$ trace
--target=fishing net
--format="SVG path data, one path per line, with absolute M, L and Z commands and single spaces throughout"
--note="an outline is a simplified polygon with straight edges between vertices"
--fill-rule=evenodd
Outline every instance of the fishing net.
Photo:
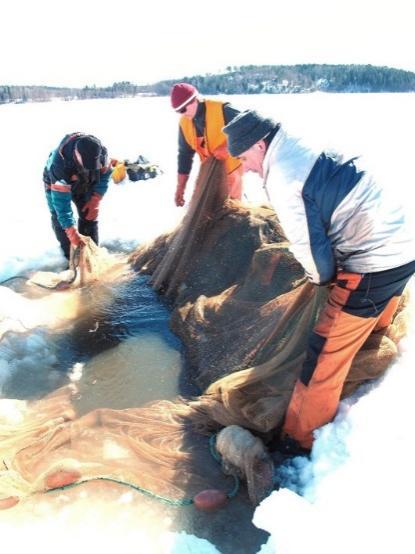
M 49 489 L 66 482 L 105 478 L 133 485 L 142 492 L 179 504 L 189 501 L 203 489 L 216 488 L 234 494 L 234 487 L 221 468 L 247 479 L 250 499 L 256 504 L 268 492 L 271 480 L 266 450 L 255 440 L 270 441 L 278 434 L 304 356 L 307 339 L 327 295 L 325 287 L 314 287 L 306 281 L 301 267 L 291 255 L 276 216 L 269 206 L 249 207 L 226 199 L 224 167 L 219 161 L 209 160 L 202 165 L 188 211 L 178 229 L 138 249 L 129 257 L 129 263 L 137 270 L 151 275 L 152 286 L 170 302 L 172 311 L 171 326 L 185 346 L 188 363 L 186 379 L 193 381 L 202 391 L 198 398 L 157 401 L 121 410 L 101 408 L 82 415 L 77 413 L 75 399 L 78 391 L 76 384 L 66 386 L 38 402 L 0 401 L 0 455 L 4 468 L 0 473 L 0 497 L 18 498 Z M 382 335 L 372 335 L 356 358 L 342 394 L 350 394 L 360 384 L 382 374 L 397 352 L 396 344 L 405 331 L 405 298 L 392 326 Z M 236 425 L 243 432 L 222 434 L 219 448 L 224 459 L 219 465 L 210 435 Z
M 84 313 L 87 306 L 85 298 L 89 293 L 90 287 L 97 283 L 104 284 L 128 278 L 131 274 L 130 268 L 126 256 L 109 253 L 105 248 L 99 247 L 88 237 L 83 237 L 85 243 L 81 249 L 71 249 L 70 269 L 61 272 L 39 271 L 29 276 L 17 276 L 8 280 L 13 287 L 18 282 L 19 292 L 8 286 L 0 286 L 0 339 L 9 332 L 24 333 L 36 327 L 44 327 L 55 330 L 61 328 Z
M 185 493 L 191 497 L 205 487 L 210 478 L 212 486 L 220 477 L 216 462 L 209 464 L 209 443 L 200 443 L 185 419 L 175 414 L 175 405 L 166 401 L 150 404 L 142 408 L 119 410 L 99 409 L 77 418 L 72 403 L 77 394 L 76 387 L 68 385 L 41 401 L 30 404 L 20 401 L 0 401 L 0 455 L 3 462 L 3 469 L 0 473 L 0 497 L 15 496 L 20 497 L 59 486 L 63 472 L 71 473 L 77 481 L 100 477 L 107 477 L 138 485 L 142 489 L 165 497 L 173 502 L 182 500 Z M 224 476 L 222 482 L 224 488 L 229 487 Z
M 97 246 L 93 240 L 89 237 L 81 235 L 83 242 L 82 247 L 71 248 L 69 265 L 69 269 L 58 273 L 53 272 L 39 271 L 33 274 L 28 281 L 28 285 L 36 287 L 40 286 L 47 289 L 58 290 L 70 288 L 74 289 L 103 280 L 107 281 L 117 279 L 119 275 L 125 271 L 126 265 L 126 261 L 125 256 L 109 253 L 105 248 Z

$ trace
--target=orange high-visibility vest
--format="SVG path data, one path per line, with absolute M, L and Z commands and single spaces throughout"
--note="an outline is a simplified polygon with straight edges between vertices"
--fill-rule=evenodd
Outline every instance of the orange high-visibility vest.
M 182 116 L 180 120 L 180 125 L 185 139 L 192 149 L 198 153 L 202 162 L 213 154 L 214 150 L 226 142 L 226 136 L 221 129 L 225 126 L 223 111 L 223 102 L 212 100 L 205 100 L 206 112 L 205 116 L 204 143 L 202 147 L 201 137 L 197 138 L 195 125 L 191 119 Z M 236 158 L 229 156 L 225 161 L 226 172 L 229 174 L 241 165 L 241 161 Z

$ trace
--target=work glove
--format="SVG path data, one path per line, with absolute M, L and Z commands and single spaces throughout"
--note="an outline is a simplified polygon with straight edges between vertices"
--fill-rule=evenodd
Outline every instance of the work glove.
M 98 217 L 99 210 L 99 206 L 102 196 L 95 192 L 91 197 L 85 204 L 82 209 L 85 219 L 89 221 L 96 221 Z
M 69 227 L 64 229 L 64 230 L 72 246 L 75 248 L 81 245 L 85 244 L 83 237 L 79 234 L 78 230 L 73 226 Z
M 212 154 L 216 159 L 224 161 L 225 160 L 230 156 L 229 152 L 227 148 L 226 143 L 225 143 L 215 149 Z
M 178 174 L 178 181 L 175 194 L 175 202 L 176 206 L 180 207 L 184 205 L 185 201 L 184 198 L 184 194 L 189 175 L 183 174 Z

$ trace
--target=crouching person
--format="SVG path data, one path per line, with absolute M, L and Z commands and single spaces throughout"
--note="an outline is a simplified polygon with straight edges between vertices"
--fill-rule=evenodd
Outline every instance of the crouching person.
M 100 203 L 107 190 L 112 168 L 107 155 L 107 150 L 95 136 L 80 133 L 73 133 L 65 136 L 55 150 L 51 152 L 44 169 L 43 178 L 48 205 L 51 215 L 52 226 L 66 258 L 69 259 L 71 245 L 77 248 L 82 242 L 82 235 L 91 237 L 95 243 L 99 244 L 98 229 L 98 217 Z M 72 202 L 76 205 L 78 216 L 77 226 L 72 208 Z
M 372 331 L 380 331 L 390 325 L 405 287 L 415 270 L 415 240 L 410 231 L 397 194 L 389 193 L 360 165 L 358 157 L 345 161 L 339 156 L 313 150 L 301 141 L 287 134 L 281 125 L 250 110 L 240 114 L 225 127 L 230 154 L 241 159 L 244 170 L 256 172 L 262 177 L 270 199 L 276 210 L 293 254 L 303 266 L 310 281 L 316 285 L 331 284 L 327 301 L 310 336 L 305 360 L 288 407 L 280 443 L 287 453 L 309 451 L 313 442 L 313 431 L 332 420 L 336 413 L 344 383 L 355 356 Z

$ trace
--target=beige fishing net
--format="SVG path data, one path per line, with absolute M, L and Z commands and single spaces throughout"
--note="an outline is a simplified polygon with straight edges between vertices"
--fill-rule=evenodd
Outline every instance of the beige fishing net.
M 132 484 L 140 489 L 176 502 L 192 498 L 203 489 L 215 488 L 228 491 L 233 487 L 214 455 L 210 434 L 232 425 L 242 431 L 221 436 L 220 450 L 225 471 L 237 473 L 247 480 L 251 500 L 256 503 L 266 494 L 272 481 L 266 450 L 257 443 L 258 436 L 266 443 L 278 433 L 304 354 L 308 336 L 326 296 L 325 289 L 311 286 L 304 278 L 302 268 L 291 255 L 275 214 L 269 206 L 246 206 L 226 199 L 224 169 L 219 161 L 209 160 L 202 165 L 188 211 L 178 229 L 139 249 L 130 256 L 129 262 L 135 270 L 150 274 L 152 286 L 169 300 L 172 310 L 171 327 L 183 341 L 187 357 L 186 378 L 200 388 L 203 394 L 190 400 L 158 401 L 124 410 L 98 409 L 81 416 L 77 415 L 75 398 L 78 393 L 76 384 L 68 385 L 38 402 L 0 401 L 0 492 L 0 499 L 26 496 L 64 483 L 105 477 Z M 405 303 L 386 335 L 371 336 L 354 363 L 343 392 L 349 394 L 360 384 L 381 375 L 397 352 L 395 344 L 405 331 Z
M 40 286 L 45 289 L 54 289 L 63 290 L 69 288 L 75 289 L 99 281 L 109 281 L 117 278 L 126 270 L 126 256 L 110 253 L 105 248 L 97 246 L 93 240 L 89 237 L 81 235 L 83 242 L 82 247 L 71 248 L 69 265 L 69 269 L 58 273 L 53 272 L 39 271 L 31 275 L 28 285 L 35 287 Z
M 84 298 L 89 294 L 90 287 L 96 284 L 112 283 L 121 279 L 128 279 L 131 275 L 131 270 L 125 255 L 119 255 L 108 252 L 105 248 L 99 247 L 88 237 L 82 237 L 85 242 L 82 248 L 71 250 L 70 268 L 62 272 L 40 271 L 16 281 L 11 280 L 11 284 L 19 289 L 18 291 L 8 286 L 0 286 L 0 339 L 8 333 L 25 333 L 37 327 L 44 327 L 55 330 L 60 329 L 83 314 L 88 305 Z

